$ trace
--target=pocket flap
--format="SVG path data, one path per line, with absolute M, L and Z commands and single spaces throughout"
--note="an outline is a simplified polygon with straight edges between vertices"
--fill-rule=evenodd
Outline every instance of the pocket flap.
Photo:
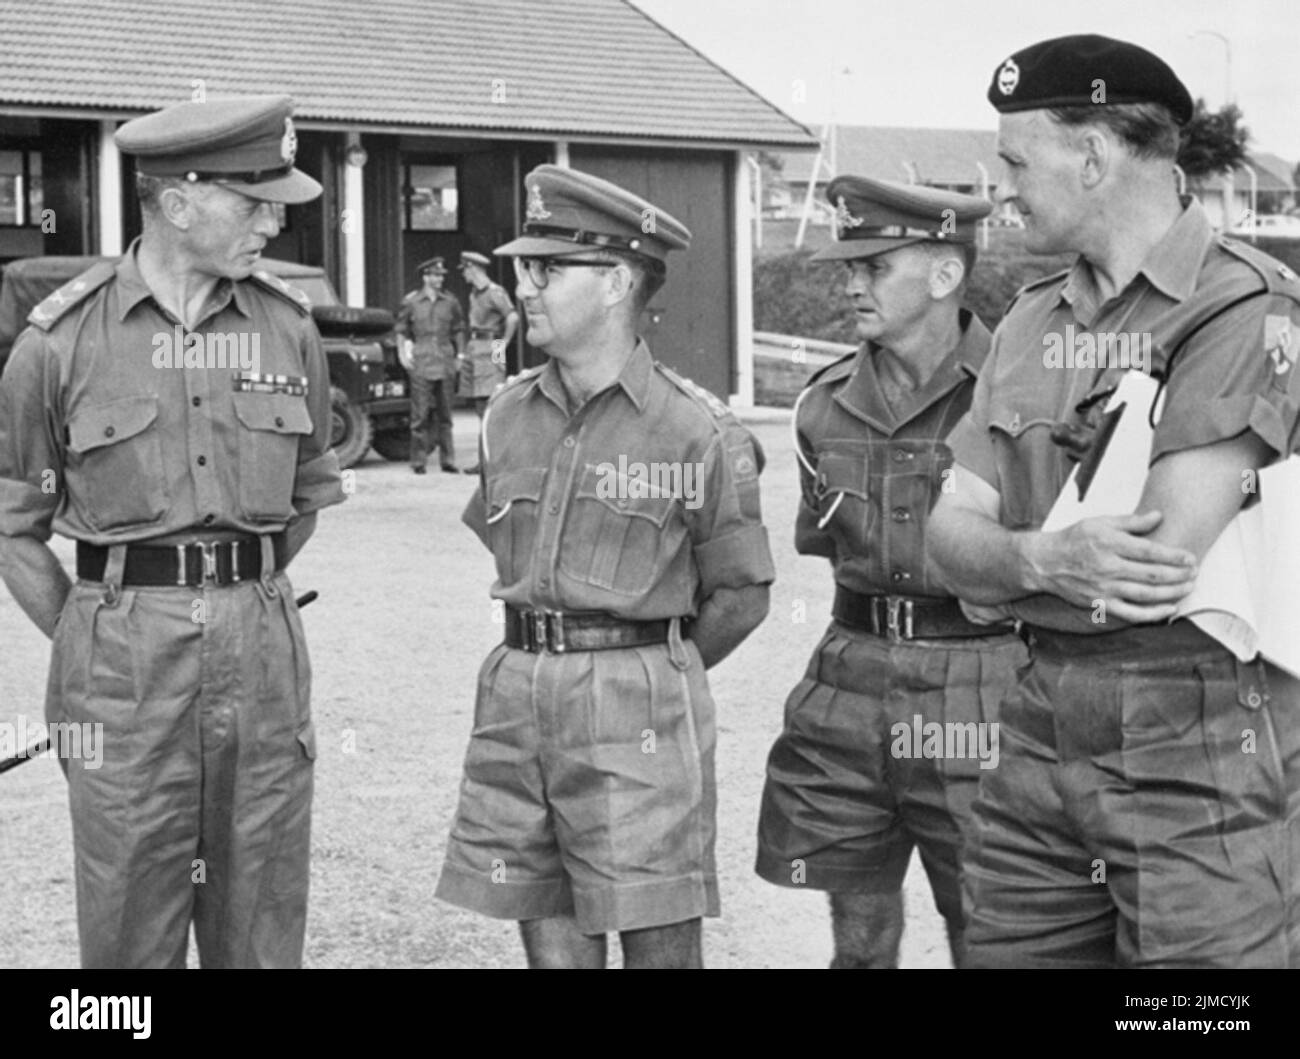
M 672 511 L 676 498 L 672 493 L 648 480 L 621 474 L 610 465 L 587 466 L 576 495 L 578 499 L 597 500 L 612 511 L 649 520 L 657 526 L 663 526 Z
M 500 472 L 489 477 L 486 484 L 489 520 L 502 513 L 512 503 L 517 500 L 527 500 L 535 502 L 539 501 L 545 486 L 546 468 L 524 468 Z
M 157 419 L 157 397 L 152 395 L 143 395 L 77 409 L 68 422 L 69 448 L 74 452 L 83 453 L 133 437 L 148 428 Z
M 868 461 L 862 454 L 854 455 L 832 452 L 820 452 L 817 458 L 817 479 L 816 488 L 818 495 L 823 497 L 838 493 L 847 493 L 865 501 L 869 498 L 868 479 L 869 470 Z
M 233 396 L 236 415 L 244 426 L 252 430 L 270 431 L 285 434 L 310 434 L 313 426 L 304 397 L 291 394 L 268 394 L 245 392 L 235 392 Z

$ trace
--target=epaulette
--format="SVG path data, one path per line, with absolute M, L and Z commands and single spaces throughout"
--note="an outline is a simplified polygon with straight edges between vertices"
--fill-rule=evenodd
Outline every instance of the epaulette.
M 1004 312 L 1004 316 L 1012 310 L 1021 297 L 1031 292 L 1062 282 L 1069 274 L 1071 269 L 1067 268 L 1044 276 L 1019 288 L 1008 303 Z
M 111 279 L 115 273 L 115 262 L 99 262 L 53 292 L 31 310 L 26 321 L 42 330 L 47 331 L 64 315 Z
M 413 290 L 404 295 L 402 299 L 403 303 L 411 301 L 415 299 L 419 295 L 420 291 L 418 290 Z
M 308 296 L 301 290 L 287 283 L 278 276 L 266 270 L 256 270 L 249 277 L 266 289 L 280 297 L 292 305 L 304 315 L 310 315 L 312 304 Z
M 734 413 L 715 395 L 692 381 L 680 375 L 660 362 L 655 360 L 654 366 L 662 375 L 680 391 L 692 398 L 696 404 L 704 407 L 714 421 L 734 418 Z
M 1254 246 L 1221 234 L 1217 239 L 1218 245 L 1225 251 L 1246 264 L 1259 276 L 1270 293 L 1281 293 L 1300 302 L 1300 279 L 1289 266 Z
M 838 381 L 849 376 L 860 349 L 855 350 L 817 369 L 806 381 L 803 388 L 807 389 L 817 384 Z
M 496 400 L 506 391 L 515 387 L 525 381 L 536 378 L 545 368 L 545 363 L 527 369 L 511 377 L 505 382 L 498 386 L 491 396 L 490 400 Z

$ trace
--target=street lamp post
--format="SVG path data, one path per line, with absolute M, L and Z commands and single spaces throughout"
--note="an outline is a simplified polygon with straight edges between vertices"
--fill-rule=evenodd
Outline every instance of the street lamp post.
M 1225 103 L 1233 103 L 1231 68 L 1231 45 L 1227 36 L 1216 31 L 1201 29 L 1188 34 L 1188 39 L 1193 39 L 1198 36 L 1210 36 L 1217 39 L 1223 44 L 1225 55 Z

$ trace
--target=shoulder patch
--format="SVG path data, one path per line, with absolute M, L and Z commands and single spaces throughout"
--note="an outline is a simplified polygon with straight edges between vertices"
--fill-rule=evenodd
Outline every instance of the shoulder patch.
M 311 301 L 303 291 L 287 283 L 278 276 L 266 270 L 258 270 L 253 272 L 249 278 L 265 289 L 277 295 L 295 307 L 303 315 L 309 315 L 312 307 Z
M 658 361 L 654 361 L 655 368 L 680 391 L 688 395 L 698 404 L 707 409 L 712 419 L 719 420 L 734 418 L 733 413 L 717 396 L 692 381 L 678 374 Z
M 115 264 L 111 262 L 100 262 L 56 290 L 35 306 L 27 316 L 27 322 L 47 332 L 61 317 L 110 280 L 115 275 Z

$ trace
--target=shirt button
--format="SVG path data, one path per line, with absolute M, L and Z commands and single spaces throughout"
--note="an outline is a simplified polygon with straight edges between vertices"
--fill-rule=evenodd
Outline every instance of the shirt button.
M 563 440 L 563 446 L 567 448 L 572 448 L 576 444 L 575 439 L 571 436 L 566 436 Z
M 215 520 L 215 514 L 208 514 L 204 517 L 203 521 L 205 525 L 211 525 Z
M 906 522 L 910 520 L 911 516 L 909 510 L 899 507 L 901 508 L 895 508 L 892 513 L 894 521 L 899 522 Z
M 547 587 L 549 583 L 549 579 L 545 577 L 539 578 L 539 585 L 543 588 Z
M 904 450 L 896 449 L 893 452 L 893 459 L 895 463 L 900 463 L 907 459 L 907 454 Z
M 283 417 L 277 416 L 274 421 L 277 428 L 283 428 L 284 424 Z
M 115 434 L 115 428 L 111 426 L 107 426 L 104 431 L 104 436 L 108 438 L 112 438 Z
M 551 503 L 548 509 L 550 514 L 554 514 L 558 513 L 559 507 L 558 503 Z
M 205 455 L 200 455 L 196 461 L 199 466 L 205 466 L 207 461 Z
M 202 398 L 198 396 L 194 396 L 192 399 L 192 405 L 196 407 L 200 406 L 202 402 Z

